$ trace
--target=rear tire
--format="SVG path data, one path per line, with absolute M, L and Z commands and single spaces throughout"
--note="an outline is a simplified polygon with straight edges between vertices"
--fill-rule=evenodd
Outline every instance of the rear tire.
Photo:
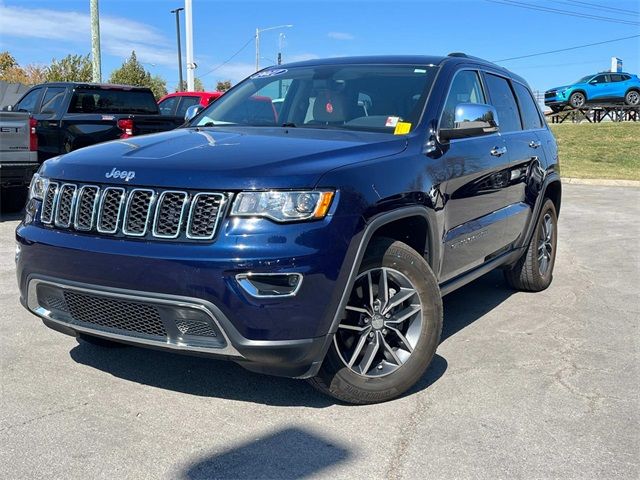
M 636 106 L 640 105 L 640 91 L 636 90 L 631 90 L 625 94 L 625 104 L 629 106 Z
M 550 199 L 546 199 L 544 203 L 534 231 L 526 252 L 513 267 L 504 271 L 506 281 L 514 289 L 523 291 L 536 292 L 546 289 L 552 281 L 557 247 L 557 215 L 554 203 Z
M 125 344 L 109 340 L 105 338 L 83 334 L 79 334 L 78 341 L 82 341 L 102 348 L 123 348 L 128 346 Z
M 404 243 L 382 238 L 376 240 L 370 246 L 363 260 L 346 309 L 341 314 L 340 325 L 318 375 L 308 381 L 315 387 L 324 393 L 342 401 L 355 404 L 369 404 L 387 401 L 397 397 L 413 386 L 423 375 L 432 360 L 439 342 L 442 328 L 442 304 L 439 286 L 433 273 L 424 258 Z

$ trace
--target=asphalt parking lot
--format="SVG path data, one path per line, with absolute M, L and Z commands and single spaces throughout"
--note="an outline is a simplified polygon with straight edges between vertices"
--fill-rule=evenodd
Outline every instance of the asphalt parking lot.
M 640 285 L 640 188 L 565 185 L 560 222 L 559 252 L 554 281 L 549 290 L 535 295 L 509 291 L 497 271 L 446 297 L 443 339 L 434 362 L 421 383 L 401 399 L 380 405 L 357 407 L 337 404 L 319 394 L 304 382 L 251 374 L 234 364 L 132 348 L 101 349 L 49 330 L 19 305 L 13 262 L 15 218 L 0 222 L 0 477 L 13 479 L 60 478 L 407 478 L 638 478 L 640 474 L 640 356 L 639 351 Z

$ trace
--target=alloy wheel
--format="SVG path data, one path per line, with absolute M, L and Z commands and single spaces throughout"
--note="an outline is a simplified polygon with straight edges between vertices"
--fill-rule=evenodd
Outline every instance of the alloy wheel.
M 572 106 L 576 108 L 581 107 L 585 104 L 585 98 L 583 94 L 579 93 L 574 93 L 571 97 L 570 101 Z
M 422 331 L 422 307 L 417 291 L 406 275 L 394 269 L 386 267 L 380 267 L 363 272 L 357 277 L 337 333 L 334 337 L 335 346 L 341 360 L 352 372 L 367 377 L 381 377 L 392 373 L 402 366 L 408 360 L 416 346 Z
M 635 106 L 636 105 L 640 104 L 640 94 L 636 91 L 631 91 L 627 93 L 626 98 L 627 104 Z
M 539 271 L 542 276 L 545 276 L 549 270 L 551 266 L 553 255 L 553 242 L 554 228 L 553 219 L 550 213 L 546 213 L 543 219 L 540 231 L 538 246 L 538 263 Z

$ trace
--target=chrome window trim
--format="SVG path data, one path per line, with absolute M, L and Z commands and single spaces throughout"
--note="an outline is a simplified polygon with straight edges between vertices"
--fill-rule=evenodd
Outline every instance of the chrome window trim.
M 99 186 L 95 185 L 83 185 L 78 191 L 78 195 L 75 207 L 74 218 L 74 229 L 81 231 L 91 231 L 93 227 L 95 218 L 96 220 L 97 207 L 99 204 L 101 196 L 101 190 Z M 90 188 L 96 188 L 96 195 L 93 202 L 92 212 L 90 222 L 89 228 L 81 227 L 78 224 L 78 207 L 81 203 L 85 190 Z
M 74 215 L 75 201 L 76 203 L 78 189 L 76 184 L 67 183 L 63 183 L 59 188 L 57 196 L 57 201 L 54 218 L 54 224 L 56 227 L 69 228 L 71 225 Z M 60 204 L 59 199 L 65 188 L 72 188 L 73 191 L 69 213 L 69 221 L 65 224 L 59 221 L 60 208 Z
M 124 188 L 120 187 L 106 187 L 102 192 L 100 201 L 97 221 L 96 228 L 99 233 L 113 234 L 117 232 L 120 218 L 120 214 L 122 210 L 122 206 L 125 200 L 126 192 Z M 113 230 L 109 230 L 101 228 L 101 222 L 103 211 L 104 202 L 107 195 L 110 190 L 120 191 L 121 195 L 120 202 L 119 202 L 117 215 L 116 217 L 115 226 Z
M 152 231 L 152 234 L 154 237 L 167 239 L 174 239 L 179 237 L 184 215 L 185 210 L 189 201 L 189 196 L 188 192 L 184 191 L 174 190 L 166 190 L 161 193 L 158 199 L 155 212 Z M 175 193 L 179 194 L 184 195 L 184 199 L 181 210 L 180 216 L 178 222 L 178 227 L 176 231 L 175 235 L 166 235 L 157 233 L 157 223 L 159 214 L 161 210 L 163 200 L 166 195 L 171 193 Z
M 303 274 L 296 272 L 272 272 L 268 273 L 254 272 L 248 272 L 235 275 L 235 278 L 239 285 L 250 295 L 255 298 L 287 298 L 294 297 L 299 291 L 303 282 Z M 299 279 L 295 289 L 290 294 L 276 295 L 260 295 L 252 284 L 248 280 L 252 276 L 273 276 L 294 275 Z
M 210 192 L 199 192 L 191 198 L 189 212 L 186 225 L 186 237 L 190 239 L 205 240 L 211 240 L 215 236 L 221 218 L 228 202 L 228 197 L 222 193 Z M 197 204 L 198 196 L 216 196 L 221 198 L 213 228 L 212 234 L 208 236 L 204 236 L 192 235 L 190 232 L 191 224 L 194 210 Z
M 59 190 L 59 183 L 55 182 L 49 181 L 48 186 L 43 199 L 43 203 L 41 209 L 41 213 L 40 218 L 41 222 L 45 224 L 50 225 L 54 222 L 56 208 L 57 198 Z M 54 190 L 53 198 L 51 206 L 51 213 L 50 217 L 47 221 L 44 217 L 44 202 L 48 195 L 49 191 L 53 186 Z
M 122 233 L 127 236 L 142 237 L 146 235 L 148 228 L 148 223 L 153 209 L 156 196 L 155 190 L 146 188 L 134 188 L 128 192 L 127 199 L 125 206 L 123 217 L 122 229 Z M 134 197 L 135 192 L 150 192 L 151 195 L 144 225 L 144 230 L 140 233 L 135 233 L 127 231 L 127 225 L 128 213 L 130 205 Z

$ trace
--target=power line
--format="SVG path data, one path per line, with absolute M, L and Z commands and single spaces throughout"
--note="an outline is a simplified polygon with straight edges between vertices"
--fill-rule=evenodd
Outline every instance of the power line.
M 250 43 L 254 41 L 255 37 L 251 37 L 243 46 L 232 55 L 224 61 L 215 67 L 203 74 L 197 77 L 199 79 L 205 76 L 210 74 L 219 69 L 228 63 L 232 60 L 244 50 Z
M 530 54 L 516 57 L 512 57 L 498 60 L 494 60 L 494 62 L 503 62 L 520 59 L 550 54 L 579 49 L 588 47 L 616 42 L 631 39 L 640 37 L 640 34 L 598 42 L 560 49 L 549 51 Z
M 620 19 L 615 18 L 568 11 L 555 8 L 531 5 L 531 4 L 509 0 L 485 0 L 492 3 L 493 3 L 540 11 L 581 18 L 605 21 L 613 23 L 623 24 L 627 25 L 640 26 L 640 22 Z
M 640 15 L 640 11 L 623 9 L 618 8 L 609 6 L 594 4 L 593 3 L 575 0 L 567 0 L 571 3 L 575 4 L 579 4 L 587 6 L 587 8 L 591 8 L 596 9 L 607 11 L 617 11 L 623 13 L 630 13 L 636 15 Z

